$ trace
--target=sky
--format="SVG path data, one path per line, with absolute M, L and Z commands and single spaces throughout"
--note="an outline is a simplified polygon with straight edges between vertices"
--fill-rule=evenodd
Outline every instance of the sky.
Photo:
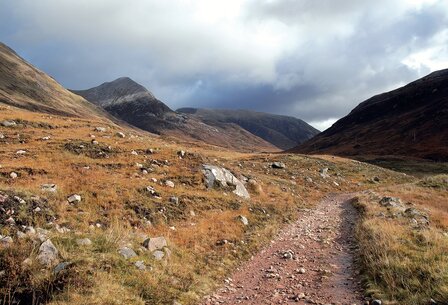
M 376 94 L 396 88 L 436 70 L 448 68 L 448 0 L 442 0 L 177 0 L 0 0 L 0 40 L 14 49 L 25 59 L 52 76 L 64 86 L 73 89 L 87 89 L 123 76 L 128 76 L 144 86 L 173 109 L 184 107 L 247 109 L 299 117 L 322 131 L 351 111 L 357 104 Z

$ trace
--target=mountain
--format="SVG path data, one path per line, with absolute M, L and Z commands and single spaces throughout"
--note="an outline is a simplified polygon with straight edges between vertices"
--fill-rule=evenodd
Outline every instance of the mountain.
M 0 43 L 0 103 L 33 111 L 69 116 L 86 117 L 101 117 L 105 116 L 105 112 L 100 108 L 93 105 L 81 97 L 72 93 L 63 87 L 52 78 L 27 62 L 17 54 L 10 48 L 4 44 Z
M 175 112 L 162 102 L 155 97 L 149 90 L 127 77 L 122 77 L 111 82 L 107 82 L 93 88 L 85 90 L 72 90 L 72 92 L 81 96 L 93 103 L 101 107 L 114 116 L 128 123 L 141 129 L 162 135 L 173 136 L 187 140 L 200 141 L 213 145 L 229 148 L 240 151 L 272 151 L 279 150 L 271 144 L 243 129 L 236 124 L 226 123 L 206 124 L 201 120 L 189 115 Z
M 177 112 L 188 114 L 198 118 L 205 123 L 210 125 L 214 125 L 226 123 L 230 123 L 235 124 L 281 149 L 284 150 L 291 148 L 315 136 L 319 131 L 301 120 L 293 117 L 285 116 L 245 110 L 206 109 L 188 108 L 180 108 Z
M 448 69 L 432 73 L 401 88 L 375 96 L 361 103 L 346 116 L 338 121 L 330 128 L 308 141 L 291 150 L 292 152 L 305 153 L 320 153 L 352 156 L 357 155 L 381 155 L 409 156 L 440 161 L 448 160 Z

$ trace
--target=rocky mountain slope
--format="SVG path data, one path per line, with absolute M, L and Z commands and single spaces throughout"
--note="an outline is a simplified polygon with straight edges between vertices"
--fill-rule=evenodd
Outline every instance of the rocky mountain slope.
M 114 116 L 130 124 L 139 128 L 153 133 L 191 139 L 218 146 L 244 151 L 272 151 L 276 149 L 273 145 L 254 135 L 235 124 L 227 123 L 208 124 L 194 117 L 184 114 L 180 114 L 173 111 L 144 87 L 127 77 L 123 77 L 118 79 L 87 90 L 73 90 L 73 92 L 82 96 L 91 102 L 101 107 Z
M 336 122 L 332 127 L 313 138 L 290 151 L 301 153 L 321 153 L 351 156 L 362 155 L 374 155 L 379 156 L 392 155 L 411 156 L 435 160 L 448 160 L 448 70 L 440 70 L 396 90 L 375 96 L 360 104 L 345 117 Z
M 198 118 L 205 123 L 213 126 L 218 124 L 227 123 L 235 124 L 268 142 L 283 150 L 289 149 L 294 147 L 298 144 L 302 143 L 319 133 L 319 131 L 300 119 L 292 117 L 277 115 L 246 110 L 207 109 L 186 108 L 176 110 L 181 113 L 185 113 Z
M 7 46 L 0 42 L 0 103 L 35 111 L 72 116 L 85 117 L 106 117 L 106 113 L 100 108 L 93 105 L 81 97 L 72 93 L 64 88 L 52 78 L 43 72 L 37 69 L 28 63 Z

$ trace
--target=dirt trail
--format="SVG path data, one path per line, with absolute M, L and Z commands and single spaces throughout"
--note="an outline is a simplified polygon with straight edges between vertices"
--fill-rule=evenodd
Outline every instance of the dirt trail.
M 331 194 L 321 201 L 315 209 L 301 211 L 297 222 L 287 227 L 272 241 L 271 245 L 259 253 L 237 271 L 216 294 L 207 298 L 204 304 L 286 304 L 290 303 L 299 304 L 363 304 L 359 286 L 352 264 L 353 234 L 353 229 L 356 213 L 349 200 L 353 196 Z

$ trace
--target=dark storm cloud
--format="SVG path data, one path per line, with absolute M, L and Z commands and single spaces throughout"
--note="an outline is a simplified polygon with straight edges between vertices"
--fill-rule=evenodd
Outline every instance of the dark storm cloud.
M 335 1 L 283 0 L 236 0 L 220 1 L 198 0 L 191 1 L 175 0 L 157 1 L 135 0 L 130 3 L 118 0 L 82 0 L 74 1 L 39 0 L 0 0 L 0 40 L 10 45 L 24 57 L 60 81 L 64 86 L 76 89 L 87 88 L 123 76 L 128 76 L 144 85 L 173 108 L 188 106 L 252 109 L 296 116 L 316 124 L 343 116 L 361 101 L 373 95 L 406 83 L 448 63 L 448 20 L 448 4 L 442 0 L 384 0 L 370 1 L 348 0 Z

